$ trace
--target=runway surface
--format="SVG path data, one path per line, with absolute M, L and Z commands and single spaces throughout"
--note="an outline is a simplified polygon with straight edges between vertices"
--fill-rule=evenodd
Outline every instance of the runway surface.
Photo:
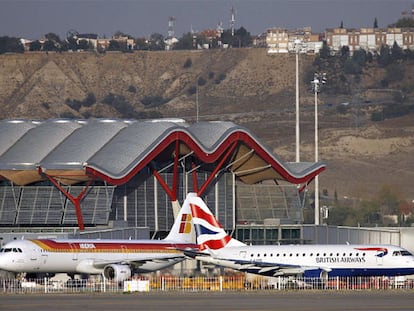
M 210 310 L 274 310 L 293 311 L 318 310 L 322 311 L 349 310 L 357 311 L 362 310 L 370 310 L 374 311 L 385 310 L 414 310 L 414 290 L 401 290 L 399 291 L 349 291 L 343 292 L 321 291 L 300 291 L 290 292 L 268 291 L 234 292 L 161 292 L 118 294 L 99 293 L 94 294 L 0 294 L 0 310 L 12 311 L 16 310 L 35 311 L 40 310 L 44 311 L 53 310 L 63 311 L 68 310 L 90 311 L 119 310 L 179 310 L 184 311 L 195 310 L 199 311 Z

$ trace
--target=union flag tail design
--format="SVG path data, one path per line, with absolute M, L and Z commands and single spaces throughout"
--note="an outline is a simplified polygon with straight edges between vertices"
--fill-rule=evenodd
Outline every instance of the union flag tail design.
M 189 202 L 192 216 L 193 223 L 195 227 L 197 242 L 200 250 L 205 250 L 207 249 L 216 250 L 231 246 L 240 246 L 246 244 L 234 239 L 228 235 L 206 205 L 203 200 L 194 193 L 188 193 L 186 200 Z

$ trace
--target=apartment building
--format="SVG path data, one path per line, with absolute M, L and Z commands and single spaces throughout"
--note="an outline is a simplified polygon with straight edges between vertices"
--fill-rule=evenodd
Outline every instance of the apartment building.
M 383 45 L 393 46 L 395 42 L 403 49 L 407 49 L 414 50 L 414 28 L 387 28 L 383 29 L 375 28 L 366 28 L 352 29 L 340 28 L 326 29 L 325 33 L 321 34 L 313 34 L 310 27 L 307 27 L 290 31 L 283 28 L 271 28 L 266 31 L 266 46 L 268 50 L 268 54 L 283 53 L 293 53 L 297 52 L 306 53 L 318 53 L 325 40 L 332 51 L 337 53 L 340 52 L 343 46 L 348 46 L 351 53 L 356 50 L 362 49 L 372 52 L 378 52 Z
M 323 41 L 320 35 L 312 33 L 311 27 L 306 27 L 298 29 L 289 31 L 289 30 L 282 28 L 271 28 L 266 31 L 266 45 L 268 49 L 268 54 L 281 53 L 290 53 L 294 52 L 305 53 L 317 53 L 322 46 Z
M 325 30 L 325 40 L 332 51 L 339 52 L 343 46 L 348 46 L 351 53 L 356 50 L 361 49 L 372 52 L 379 51 L 382 45 L 393 46 L 395 42 L 403 49 L 414 49 L 414 28 L 364 28 L 356 29 L 335 28 Z

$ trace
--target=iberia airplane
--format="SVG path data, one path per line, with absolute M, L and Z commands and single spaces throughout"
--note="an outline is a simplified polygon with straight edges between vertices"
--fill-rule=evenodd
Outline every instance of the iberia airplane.
M 168 236 L 163 240 L 133 240 L 59 239 L 16 240 L 8 243 L 0 250 L 0 269 L 18 273 L 65 273 L 69 275 L 80 274 L 103 274 L 106 278 L 120 281 L 128 279 L 132 273 L 140 273 L 151 272 L 162 269 L 183 261 L 186 257 L 182 250 L 196 248 L 194 227 L 191 222 L 191 216 L 188 202 L 184 202 Z
M 268 276 L 284 276 L 301 275 L 305 277 L 319 277 L 323 279 L 336 276 L 393 276 L 414 274 L 414 257 L 410 252 L 403 248 L 391 245 L 257 245 L 249 246 L 231 237 L 227 234 L 206 205 L 196 194 L 190 193 L 185 200 L 190 202 L 190 206 L 197 237 L 198 251 L 189 251 L 185 252 L 188 256 L 204 262 L 245 272 Z

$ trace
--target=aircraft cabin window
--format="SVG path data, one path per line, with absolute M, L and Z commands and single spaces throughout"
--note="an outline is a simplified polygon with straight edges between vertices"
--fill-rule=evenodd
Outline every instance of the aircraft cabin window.
M 333 253 L 330 253 L 330 257 L 334 256 L 333 255 Z
M 310 253 L 311 258 L 313 255 L 313 253 Z
M 365 257 L 366 255 L 366 253 L 363 253 L 362 256 Z
M 303 257 L 307 256 L 305 255 L 307 254 L 303 253 Z
M 343 257 L 347 256 L 346 255 L 346 253 L 343 253 Z

